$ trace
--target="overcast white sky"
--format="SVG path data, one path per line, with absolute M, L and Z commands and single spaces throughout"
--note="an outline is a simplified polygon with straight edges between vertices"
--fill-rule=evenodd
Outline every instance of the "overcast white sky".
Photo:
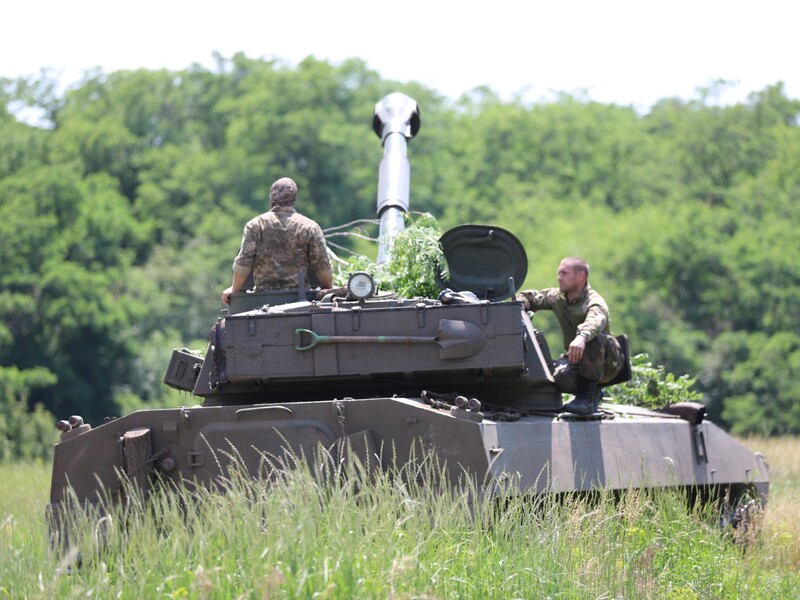
M 514 0 L 409 0 L 390 2 L 359 0 L 229 0 L 212 2 L 208 0 L 14 0 L 2 3 L 0 33 L 0 78 L 38 75 L 43 68 L 53 69 L 64 86 L 78 81 L 86 70 L 98 66 L 107 72 L 137 68 L 182 70 L 195 62 L 211 67 L 214 50 L 227 57 L 241 51 L 251 58 L 283 59 L 293 66 L 309 54 L 336 64 L 347 58 L 359 57 L 386 79 L 419 82 L 453 98 L 484 84 L 508 99 L 515 92 L 530 100 L 551 99 L 556 92 L 580 93 L 584 89 L 592 100 L 647 108 L 663 97 L 697 98 L 696 90 L 719 78 L 738 82 L 720 101 L 732 103 L 781 80 L 789 97 L 800 98 L 800 44 L 798 38 L 800 4 L 792 0 L 604 0 Z

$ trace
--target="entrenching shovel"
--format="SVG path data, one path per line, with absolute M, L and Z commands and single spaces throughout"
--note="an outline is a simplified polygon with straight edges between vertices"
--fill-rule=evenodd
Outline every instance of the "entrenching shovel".
M 303 351 L 313 348 L 319 344 L 341 343 L 378 344 L 388 343 L 399 344 L 434 343 L 438 344 L 440 358 L 445 359 L 465 358 L 473 355 L 480 351 L 484 344 L 484 336 L 481 328 L 470 321 L 441 319 L 439 323 L 439 333 L 433 337 L 385 335 L 371 336 L 321 335 L 307 329 L 299 328 L 295 329 L 295 350 Z M 310 338 L 310 343 L 302 344 L 304 334 Z

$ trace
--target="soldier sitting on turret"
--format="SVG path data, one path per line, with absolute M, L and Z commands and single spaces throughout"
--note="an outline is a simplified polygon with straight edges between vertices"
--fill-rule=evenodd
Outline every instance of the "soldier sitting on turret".
M 557 275 L 559 287 L 524 291 L 518 294 L 516 299 L 521 302 L 526 310 L 552 310 L 558 320 L 567 352 L 556 361 L 553 374 L 556 386 L 563 392 L 574 394 L 575 399 L 564 406 L 565 411 L 580 415 L 588 415 L 596 412 L 602 395 L 601 385 L 614 379 L 623 367 L 625 359 L 618 340 L 611 335 L 609 320 L 609 310 L 605 300 L 588 284 L 589 266 L 582 258 L 568 257 L 561 261 Z
M 233 284 L 222 292 L 222 303 L 229 304 L 231 294 L 240 290 L 252 270 L 255 290 L 297 290 L 300 284 L 297 273 L 311 268 L 322 286 L 329 289 L 333 286 L 332 269 L 321 228 L 315 221 L 297 212 L 294 206 L 297 194 L 297 186 L 294 180 L 285 177 L 273 182 L 270 191 L 271 209 L 249 221 L 245 226 L 240 249 L 233 263 Z

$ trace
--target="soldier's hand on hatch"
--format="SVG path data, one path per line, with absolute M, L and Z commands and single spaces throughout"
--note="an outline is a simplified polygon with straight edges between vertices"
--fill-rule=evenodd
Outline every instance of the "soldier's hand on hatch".
M 569 361 L 573 363 L 578 363 L 582 360 L 586 343 L 586 340 L 584 336 L 578 335 L 574 339 L 570 344 L 567 355 Z
M 222 292 L 221 299 L 224 304 L 227 305 L 230 303 L 230 296 L 232 293 L 232 289 L 233 288 L 229 287 Z

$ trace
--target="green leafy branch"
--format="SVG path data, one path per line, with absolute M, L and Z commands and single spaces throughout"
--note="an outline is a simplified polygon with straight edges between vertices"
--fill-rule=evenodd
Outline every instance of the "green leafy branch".
M 623 404 L 630 404 L 650 409 L 656 409 L 672 403 L 687 401 L 698 402 L 702 401 L 702 394 L 694 390 L 696 378 L 685 375 L 677 376 L 672 373 L 667 372 L 663 365 L 655 366 L 650 362 L 648 354 L 639 354 L 631 357 L 632 377 L 630 381 L 614 386 L 613 391 L 614 401 Z
M 364 255 L 355 255 L 346 261 L 346 267 L 335 274 L 335 285 L 345 285 L 350 273 L 361 270 L 372 273 L 381 289 L 394 292 L 403 297 L 437 297 L 440 291 L 436 276 L 447 278 L 449 274 L 443 252 L 439 241 L 441 230 L 435 218 L 430 213 L 414 213 L 414 216 L 406 215 L 406 228 L 394 238 L 389 260 L 379 265 Z

